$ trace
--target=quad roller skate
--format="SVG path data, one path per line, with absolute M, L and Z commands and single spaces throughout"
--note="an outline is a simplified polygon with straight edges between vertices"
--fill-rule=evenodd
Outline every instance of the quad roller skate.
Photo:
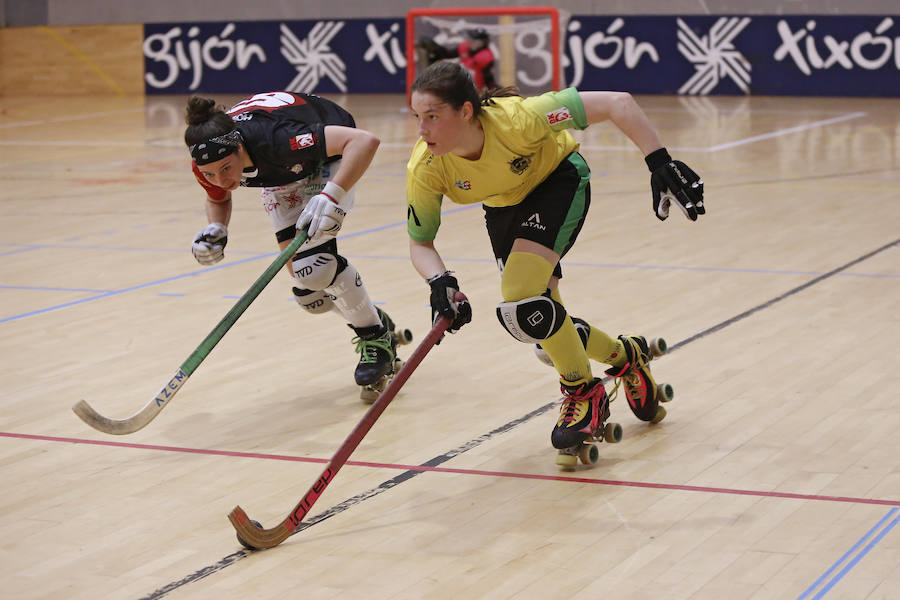
M 361 328 L 350 327 L 358 334 L 352 341 L 356 346 L 356 350 L 361 356 L 354 374 L 355 380 L 361 389 L 360 398 L 366 403 L 370 404 L 375 401 L 399 368 L 403 366 L 403 361 L 397 357 L 396 346 L 410 343 L 413 339 L 412 332 L 408 329 L 398 329 L 384 310 L 375 307 L 383 325 Z
M 595 464 L 599 458 L 599 450 L 595 442 L 618 443 L 622 437 L 622 428 L 618 423 L 606 422 L 610 415 L 609 408 L 609 399 L 601 379 L 595 378 L 590 382 L 576 386 L 561 385 L 563 393 L 559 419 L 551 435 L 551 443 L 558 451 L 556 462 L 563 470 L 574 470 L 579 458 L 583 464 Z
M 629 335 L 620 335 L 619 340 L 624 344 L 627 360 L 623 366 L 609 368 L 605 373 L 609 376 L 615 378 L 615 386 L 610 396 L 610 401 L 614 400 L 621 384 L 624 390 L 629 407 L 638 419 L 653 424 L 659 423 L 665 418 L 667 411 L 660 403 L 670 402 L 674 397 L 674 388 L 668 383 L 656 384 L 648 365 L 651 360 L 666 353 L 667 347 L 665 340 L 661 338 L 651 339 L 649 343 L 643 336 Z

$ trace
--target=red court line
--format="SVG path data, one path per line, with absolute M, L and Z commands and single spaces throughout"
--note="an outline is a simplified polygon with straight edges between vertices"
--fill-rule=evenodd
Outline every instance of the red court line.
M 560 475 L 549 475 L 468 469 L 354 461 L 347 461 L 346 465 L 409 471 L 431 472 L 538 480 L 570 482 L 623 487 L 632 487 L 663 490 L 684 491 L 772 498 L 792 499 L 892 506 L 900 506 L 900 500 L 834 496 L 700 486 L 601 479 Z M 64 443 L 104 446 L 218 456 L 326 464 L 329 459 L 283 455 L 156 445 L 14 433 L 0 432 L 0 437 L 14 438 Z

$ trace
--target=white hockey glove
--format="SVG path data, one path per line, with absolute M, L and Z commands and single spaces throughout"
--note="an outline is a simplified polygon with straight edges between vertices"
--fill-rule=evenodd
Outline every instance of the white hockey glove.
M 343 188 L 329 181 L 321 192 L 310 199 L 297 220 L 296 229 L 303 231 L 308 225 L 308 237 L 309 241 L 315 241 L 322 236 L 328 236 L 335 237 L 340 229 L 346 212 L 341 206 L 341 202 L 347 193 Z
M 197 234 L 194 239 L 192 245 L 192 251 L 195 258 L 201 265 L 211 265 L 218 262 L 224 258 L 224 249 L 227 243 L 227 229 L 225 225 L 221 223 L 211 223 Z

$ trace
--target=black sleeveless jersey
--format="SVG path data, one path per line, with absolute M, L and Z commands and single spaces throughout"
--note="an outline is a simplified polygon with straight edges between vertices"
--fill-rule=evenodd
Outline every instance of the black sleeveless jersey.
M 227 111 L 234 121 L 243 138 L 243 144 L 255 167 L 244 171 L 241 185 L 251 187 L 270 187 L 282 185 L 312 176 L 318 173 L 322 165 L 340 159 L 340 156 L 327 157 L 324 129 L 326 125 L 355 127 L 354 118 L 345 110 L 327 99 L 307 94 L 280 91 L 257 94 L 240 102 Z

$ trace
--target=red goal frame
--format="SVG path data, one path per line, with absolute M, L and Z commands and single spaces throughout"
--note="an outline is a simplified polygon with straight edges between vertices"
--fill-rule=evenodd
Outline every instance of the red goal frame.
M 552 54 L 552 85 L 554 90 L 560 89 L 562 79 L 561 68 L 560 21 L 558 8 L 550 6 L 530 6 L 528 7 L 482 7 L 460 8 L 422 8 L 408 10 L 406 17 L 406 53 L 407 57 L 406 78 L 406 95 L 409 100 L 409 90 L 415 78 L 415 42 L 414 21 L 416 17 L 427 16 L 456 16 L 485 15 L 489 16 L 526 14 L 537 15 L 548 15 L 551 20 L 551 46 L 554 50 Z

